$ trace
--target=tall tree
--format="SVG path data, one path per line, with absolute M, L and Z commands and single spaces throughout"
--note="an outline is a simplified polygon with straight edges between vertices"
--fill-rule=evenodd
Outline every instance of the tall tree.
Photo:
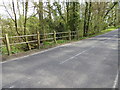
M 88 2 L 85 2 L 85 10 L 84 14 L 85 12 L 84 17 L 84 25 L 83 32 L 83 36 L 86 36 L 88 34 L 86 32 L 87 28 L 86 27 L 87 23 L 87 19 L 88 7 Z

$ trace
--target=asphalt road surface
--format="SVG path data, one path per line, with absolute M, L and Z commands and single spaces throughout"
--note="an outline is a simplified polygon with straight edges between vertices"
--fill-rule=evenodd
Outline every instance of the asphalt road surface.
M 38 54 L 31 55 L 26 57 L 13 60 L 5 62 L 2 63 L 2 88 L 113 88 L 117 86 L 118 80 L 118 30 L 116 30 L 105 34 L 101 35 L 91 38 L 68 44 L 63 45 L 37 53 Z

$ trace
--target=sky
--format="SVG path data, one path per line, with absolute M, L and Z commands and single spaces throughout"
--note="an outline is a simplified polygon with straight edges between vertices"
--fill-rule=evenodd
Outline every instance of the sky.
M 7 11 L 6 13 L 4 6 L 3 8 L 3 1 L 6 5 L 10 2 L 12 2 L 12 0 L 0 0 L 0 15 L 2 15 L 2 17 L 6 18 L 7 17 L 8 17 Z M 109 1 L 107 2 L 116 1 L 118 0 L 91 0 L 93 2 L 106 2 Z M 32 2 L 38 2 L 40 0 L 29 0 L 29 7 L 33 7 L 32 6 Z M 70 2 L 74 1 L 77 1 L 81 2 L 85 1 L 89 2 L 90 0 L 65 0 L 67 1 L 72 1 Z M 50 0 L 51 2 L 58 1 L 56 2 L 61 2 L 66 1 L 64 0 Z M 33 13 L 33 10 L 30 8 L 29 9 L 28 15 L 29 13 L 29 15 Z M 41 1 L 47 2 L 48 0 L 43 0 Z M 18 0 L 13 0 L 16 2 Z M 22 1 L 26 1 L 24 0 L 19 0 Z M 7 8 L 10 10 L 8 6 Z M 17 6 L 16 4 L 15 6 Z M 21 7 L 20 9 L 22 9 Z M 16 11 L 17 11 L 17 10 L 16 9 Z M 12 16 L 12 13 L 11 14 Z

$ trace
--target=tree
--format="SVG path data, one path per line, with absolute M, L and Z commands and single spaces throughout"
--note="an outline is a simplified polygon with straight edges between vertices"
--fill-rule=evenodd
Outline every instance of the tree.
M 87 25 L 86 27 L 87 23 L 87 19 L 88 7 L 88 2 L 85 2 L 85 7 L 86 5 L 85 9 L 84 22 L 83 35 L 84 36 L 85 36 L 87 35 L 86 30 L 87 32 L 87 27 L 86 29 Z

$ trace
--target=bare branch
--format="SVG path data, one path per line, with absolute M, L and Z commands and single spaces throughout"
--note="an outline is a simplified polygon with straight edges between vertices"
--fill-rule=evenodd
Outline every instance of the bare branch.
M 4 6 L 6 11 L 12 20 L 15 22 L 15 21 L 12 17 L 7 8 L 5 5 L 4 0 L 3 2 L 3 6 Z
M 108 14 L 118 3 L 119 2 L 114 2 L 114 3 L 111 8 L 107 11 L 104 17 L 105 18 Z

